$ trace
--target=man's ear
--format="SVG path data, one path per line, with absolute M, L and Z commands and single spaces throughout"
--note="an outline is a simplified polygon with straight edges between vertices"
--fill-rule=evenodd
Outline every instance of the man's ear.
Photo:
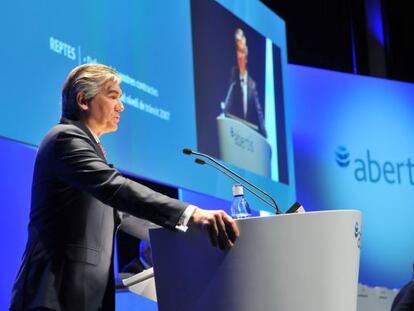
M 77 104 L 82 112 L 88 110 L 88 106 L 85 98 L 85 94 L 83 92 L 79 92 L 76 97 L 77 103 Z

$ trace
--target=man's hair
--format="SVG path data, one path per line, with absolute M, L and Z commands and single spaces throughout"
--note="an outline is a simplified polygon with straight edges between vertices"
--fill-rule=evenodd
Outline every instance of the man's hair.
M 80 110 L 77 101 L 77 95 L 81 92 L 83 92 L 85 97 L 86 102 L 90 101 L 98 94 L 102 87 L 107 81 L 111 80 L 119 84 L 121 80 L 117 71 L 110 67 L 100 64 L 85 64 L 74 68 L 67 77 L 63 85 L 62 92 L 62 117 L 63 117 L 73 120 L 79 120 L 80 116 Z
M 247 40 L 246 36 L 244 34 L 243 30 L 241 28 L 237 28 L 234 36 L 236 44 L 237 44 L 237 41 L 241 41 L 244 43 L 246 55 L 247 56 L 248 54 Z

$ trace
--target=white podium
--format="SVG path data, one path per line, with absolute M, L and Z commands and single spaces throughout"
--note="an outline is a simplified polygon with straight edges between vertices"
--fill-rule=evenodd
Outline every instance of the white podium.
M 272 151 L 269 142 L 261 134 L 240 121 L 222 116 L 218 116 L 217 121 L 220 156 L 221 159 L 236 166 L 266 177 L 271 177 L 271 155 Z
M 357 211 L 324 211 L 253 218 L 239 220 L 241 236 L 234 247 L 230 251 L 224 252 L 212 247 L 206 234 L 198 230 L 192 230 L 184 234 L 171 232 L 164 229 L 154 229 L 150 230 L 159 311 L 173 310 L 222 311 L 264 311 L 269 310 L 292 311 L 356 311 L 361 230 L 361 213 Z

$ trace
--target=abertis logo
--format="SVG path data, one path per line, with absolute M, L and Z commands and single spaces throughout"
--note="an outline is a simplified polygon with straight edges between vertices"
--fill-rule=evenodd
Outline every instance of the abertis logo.
M 358 249 L 359 248 L 361 248 L 361 238 L 362 234 L 359 223 L 357 222 L 359 221 L 356 221 L 354 227 L 354 235 L 357 240 Z
M 338 146 L 335 151 L 335 158 L 338 165 L 342 168 L 346 168 L 348 167 L 353 170 L 355 179 L 360 182 L 366 182 L 377 183 L 383 180 L 384 181 L 389 184 L 396 184 L 409 183 L 410 185 L 414 185 L 414 163 L 409 157 L 407 160 L 399 161 L 386 160 L 384 161 L 378 160 L 368 148 L 367 148 L 364 156 L 357 158 L 351 159 L 349 150 L 344 146 Z
M 346 147 L 342 146 L 338 146 L 335 153 L 336 157 L 336 161 L 338 165 L 342 167 L 346 167 L 349 165 L 350 161 L 350 156 L 349 152 Z

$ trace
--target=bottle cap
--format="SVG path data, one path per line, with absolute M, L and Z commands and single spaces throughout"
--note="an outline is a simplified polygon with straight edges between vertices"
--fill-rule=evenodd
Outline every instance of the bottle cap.
M 239 184 L 235 184 L 237 185 L 233 185 L 232 190 L 233 196 L 239 196 L 244 194 L 243 190 L 243 186 Z

